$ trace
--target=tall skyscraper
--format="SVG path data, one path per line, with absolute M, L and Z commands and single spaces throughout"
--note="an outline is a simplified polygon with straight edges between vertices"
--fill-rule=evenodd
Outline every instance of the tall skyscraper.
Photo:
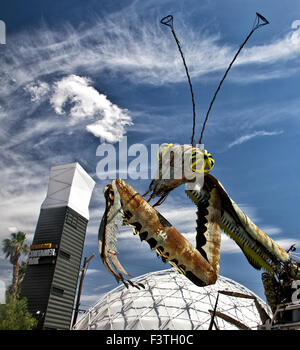
M 38 221 L 27 264 L 27 270 L 22 284 L 21 297 L 26 297 L 28 301 L 28 310 L 39 319 L 39 329 L 70 329 L 75 296 L 87 226 L 89 218 L 89 205 L 95 182 L 78 163 L 72 163 L 52 167 L 50 173 L 50 179 L 46 198 L 42 204 Z

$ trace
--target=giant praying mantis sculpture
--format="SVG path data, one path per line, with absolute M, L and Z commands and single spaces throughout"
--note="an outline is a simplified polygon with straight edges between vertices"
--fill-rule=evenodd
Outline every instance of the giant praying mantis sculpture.
M 291 258 L 288 252 L 283 249 L 265 233 L 258 228 L 230 197 L 222 185 L 214 176 L 209 173 L 214 164 L 213 158 L 206 150 L 194 146 L 192 137 L 192 145 L 182 145 L 164 144 L 159 148 L 158 155 L 159 165 L 157 174 L 145 195 L 141 195 L 123 179 L 117 178 L 104 188 L 104 194 L 106 201 L 106 206 L 99 230 L 98 245 L 101 258 L 107 270 L 119 281 L 139 287 L 124 276 L 130 276 L 122 266 L 117 258 L 116 237 L 116 230 L 118 219 L 124 225 L 128 225 L 133 228 L 134 233 L 139 235 L 140 239 L 148 242 L 151 248 L 155 250 L 164 262 L 168 262 L 198 286 L 204 286 L 215 283 L 219 274 L 221 229 L 236 242 L 252 266 L 257 269 L 263 269 L 271 276 L 288 276 L 291 280 L 300 279 L 300 268 L 298 263 Z M 187 185 L 185 192 L 197 207 L 196 248 L 182 235 L 153 207 L 159 205 L 171 191 L 183 184 Z M 157 203 L 153 206 L 148 202 L 155 197 L 160 197 Z M 148 201 L 144 198 L 146 194 L 151 194 Z M 170 176 L 164 176 L 167 169 Z M 257 14 L 259 18 L 265 20 L 261 15 Z M 164 18 L 170 20 L 171 15 Z M 228 72 L 227 70 L 222 82 Z

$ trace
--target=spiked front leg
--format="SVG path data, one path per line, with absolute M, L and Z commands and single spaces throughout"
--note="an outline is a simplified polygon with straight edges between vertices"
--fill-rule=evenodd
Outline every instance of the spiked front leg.
M 198 250 L 189 242 L 157 211 L 138 193 L 127 183 L 123 180 L 117 178 L 113 183 L 111 187 L 115 193 L 111 193 L 110 197 L 115 200 L 119 200 L 119 204 L 115 203 L 111 204 L 111 208 L 119 208 L 118 211 L 124 218 L 123 223 L 134 228 L 134 232 L 140 236 L 141 240 L 146 240 L 152 249 L 155 249 L 164 262 L 168 262 L 198 286 L 203 286 L 215 283 L 218 275 L 219 267 L 219 258 L 220 236 L 219 227 L 217 223 L 219 222 L 220 210 L 218 206 L 217 192 L 212 191 L 211 200 L 211 206 L 208 207 L 206 243 L 204 245 L 205 254 Z M 112 229 L 116 227 L 114 221 L 117 216 L 116 210 L 107 211 L 106 218 L 103 219 L 103 223 L 99 237 L 100 241 L 99 246 L 101 250 L 100 254 L 106 267 L 109 266 L 106 260 L 112 256 L 104 253 L 107 249 L 104 243 L 107 233 L 112 234 Z M 115 275 L 119 276 L 118 280 L 122 280 L 121 276 L 124 271 L 116 260 L 116 255 L 113 255 L 115 261 L 112 261 L 113 266 L 121 273 L 113 272 L 110 265 L 109 271 Z
M 221 233 L 220 221 L 221 219 L 221 200 L 218 191 L 215 187 L 210 193 L 210 198 L 208 201 L 208 207 L 204 210 L 199 205 L 197 215 L 198 215 L 197 226 L 197 244 L 196 248 L 205 256 L 207 260 L 211 265 L 217 276 L 219 273 L 220 255 Z M 201 220 L 201 214 L 204 219 Z

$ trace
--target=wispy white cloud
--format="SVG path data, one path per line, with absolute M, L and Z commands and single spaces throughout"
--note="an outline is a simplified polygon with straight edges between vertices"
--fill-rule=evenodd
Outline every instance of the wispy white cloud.
M 81 301 L 82 305 L 81 306 L 85 307 L 89 307 L 95 303 L 99 300 L 101 299 L 101 297 L 106 293 L 99 293 L 95 294 L 82 294 Z M 114 286 L 113 284 L 108 287 L 112 288 Z
M 281 66 L 271 65 L 270 67 L 259 71 L 251 70 L 250 71 L 246 68 L 243 72 L 234 70 L 231 72 L 230 79 L 234 83 L 246 85 L 247 84 L 259 82 L 263 82 L 268 80 L 272 80 L 292 77 L 299 73 L 300 67 L 292 67 L 284 68 Z
M 298 239 L 291 238 L 285 237 L 287 238 L 282 238 L 275 241 L 282 247 L 282 248 L 286 250 L 290 248 L 291 246 L 295 244 L 296 247 L 300 247 L 300 240 Z
M 132 120 L 128 113 L 128 111 L 119 107 L 111 102 L 104 94 L 100 94 L 95 88 L 91 86 L 91 82 L 89 79 L 72 74 L 63 78 L 54 84 L 54 91 L 50 99 L 50 101 L 57 114 L 68 114 L 71 119 L 71 124 L 85 119 L 94 121 L 91 123 L 86 125 L 86 130 L 90 132 L 95 136 L 100 137 L 102 141 L 115 142 L 119 141 L 125 133 L 125 125 L 132 125 Z M 66 107 L 65 108 L 67 102 L 71 105 L 68 111 Z
M 260 229 L 270 236 L 278 235 L 282 233 L 282 229 L 279 227 L 274 226 L 270 225 L 264 225 L 266 226 L 261 226 Z
M 88 28 L 75 28 L 68 24 L 62 29 L 51 29 L 44 25 L 35 32 L 20 33 L 10 38 L 5 55 L 9 58 L 4 61 L 2 80 L 6 83 L 0 88 L 6 92 L 19 86 L 39 79 L 42 75 L 63 72 L 70 75 L 80 69 L 90 73 L 103 72 L 108 70 L 116 76 L 121 73 L 128 79 L 137 84 L 144 83 L 160 85 L 167 83 L 186 81 L 186 77 L 178 51 L 168 30 L 160 25 L 155 11 L 149 13 L 148 20 L 144 17 L 139 16 L 137 9 L 131 6 L 109 16 L 91 21 Z M 206 74 L 225 69 L 234 55 L 238 46 L 222 42 L 222 37 L 220 33 L 211 33 L 205 28 L 200 32 L 193 31 L 192 26 L 186 26 L 183 18 L 178 17 L 176 21 L 176 29 L 180 38 L 192 78 L 202 77 Z M 247 46 L 240 55 L 235 63 L 235 67 L 253 64 L 264 64 L 267 70 L 270 64 L 282 61 L 295 60 L 295 64 L 290 66 L 291 69 L 298 66 L 296 60 L 300 55 L 300 28 L 294 24 L 289 32 L 282 36 L 273 39 L 263 45 L 257 45 Z M 277 70 L 276 78 L 286 73 L 286 69 Z M 256 77 L 260 80 L 260 74 L 256 72 Z
M 235 254 L 240 253 L 242 254 L 241 250 L 234 240 L 227 236 L 226 234 L 222 233 L 221 236 L 221 253 L 231 254 Z
M 32 82 L 28 84 L 24 87 L 24 90 L 28 92 L 31 96 L 31 101 L 34 102 L 38 101 L 39 100 L 49 92 L 49 84 L 45 82 L 42 82 L 38 81 L 36 82 Z
M 276 62 L 280 60 L 290 60 L 294 59 L 299 56 L 300 52 L 300 32 L 299 28 L 295 28 L 297 29 L 293 29 L 281 38 L 277 38 L 272 42 L 268 44 L 257 46 L 259 45 L 255 45 L 249 48 L 245 48 L 245 49 L 241 55 L 237 60 L 238 64 L 264 63 L 268 63 L 268 64 Z
M 92 269 L 90 268 L 86 270 L 86 275 L 89 275 L 99 273 L 99 270 L 95 269 Z
M 49 179 L 49 169 L 41 162 L 25 160 L 22 155 L 6 150 L 1 158 L 0 163 L 2 171 L 0 196 L 1 194 L 0 211 L 0 240 L 10 235 L 12 227 L 25 232 L 28 240 L 32 240 L 40 209 L 41 203 L 45 198 L 47 190 L 47 183 Z M 55 155 L 52 160 L 49 158 L 50 163 L 57 161 L 59 162 L 61 158 Z
M 239 145 L 248 141 L 256 137 L 263 136 L 269 136 L 280 135 L 284 132 L 282 130 L 278 131 L 274 131 L 270 132 L 266 131 L 261 130 L 263 131 L 256 131 L 252 133 L 245 135 L 241 136 L 234 141 L 229 144 L 228 147 L 228 148 L 232 148 L 234 146 Z

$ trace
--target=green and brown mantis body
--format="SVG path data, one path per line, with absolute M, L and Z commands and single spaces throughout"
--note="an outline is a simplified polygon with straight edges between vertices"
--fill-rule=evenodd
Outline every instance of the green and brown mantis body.
M 300 264 L 292 259 L 287 251 L 283 249 L 265 233 L 257 227 L 230 197 L 220 182 L 209 173 L 213 165 L 213 159 L 207 151 L 194 146 L 195 112 L 191 145 L 175 146 L 171 144 L 160 148 L 158 174 L 152 182 L 146 194 L 151 193 L 148 201 L 124 180 L 116 179 L 104 188 L 104 193 L 106 200 L 106 206 L 99 230 L 98 245 L 101 258 L 108 271 L 119 281 L 140 288 L 124 276 L 130 276 L 122 266 L 117 258 L 116 237 L 115 233 L 118 221 L 133 228 L 134 233 L 139 235 L 140 239 L 148 242 L 151 248 L 155 250 L 164 262 L 168 262 L 195 284 L 199 286 L 204 286 L 215 283 L 219 273 L 221 234 L 222 229 L 238 245 L 251 265 L 258 270 L 262 269 L 266 271 L 270 281 L 275 276 L 286 281 L 300 280 Z M 171 191 L 182 184 L 194 184 L 186 188 L 185 192 L 195 205 L 197 210 L 196 233 L 196 243 L 195 247 L 153 207 L 160 204 Z M 263 16 L 257 13 L 257 21 L 231 62 L 216 92 L 208 110 L 202 130 L 199 144 L 201 144 L 204 128 L 213 103 L 219 90 L 233 63 L 249 38 L 256 29 L 269 23 Z M 162 23 L 170 27 L 184 61 L 180 45 L 173 28 L 173 16 L 163 18 Z M 189 164 L 174 176 L 178 166 L 174 160 L 177 153 L 182 155 L 182 164 Z M 161 167 L 166 158 L 169 162 L 165 168 L 169 170 L 170 176 L 166 177 Z M 159 201 L 153 206 L 148 202 L 155 197 L 160 197 Z M 272 288 L 266 287 L 266 295 L 274 295 Z M 185 64 L 190 86 L 192 93 L 192 88 L 189 75 Z M 186 162 L 185 155 L 189 155 Z M 200 164 L 200 168 L 194 167 Z
M 216 178 L 207 173 L 204 177 L 203 184 L 194 184 L 192 189 L 186 189 L 186 194 L 196 206 L 197 210 L 196 233 L 196 248 L 168 222 L 149 202 L 124 180 L 120 179 L 113 180 L 112 184 L 105 187 L 106 207 L 100 227 L 98 240 L 100 255 L 106 268 L 114 275 L 117 281 L 124 280 L 124 275 L 130 276 L 118 261 L 117 254 L 115 229 L 119 219 L 123 225 L 128 225 L 132 227 L 135 234 L 139 234 L 141 240 L 146 240 L 153 249 L 157 252 L 164 262 L 170 263 L 194 283 L 199 286 L 203 286 L 215 283 L 219 273 L 221 234 L 221 229 L 232 239 L 236 242 L 252 266 L 257 269 L 262 269 L 271 274 L 280 275 L 286 271 L 292 279 L 300 279 L 300 271 L 297 264 L 291 262 L 289 254 L 265 233 L 259 229 L 229 196 L 224 188 Z M 159 179 L 153 180 L 150 187 L 151 197 L 159 196 L 163 199 L 173 189 L 192 180 L 185 179 L 184 175 L 178 179 Z M 167 150 L 171 153 L 174 145 Z

